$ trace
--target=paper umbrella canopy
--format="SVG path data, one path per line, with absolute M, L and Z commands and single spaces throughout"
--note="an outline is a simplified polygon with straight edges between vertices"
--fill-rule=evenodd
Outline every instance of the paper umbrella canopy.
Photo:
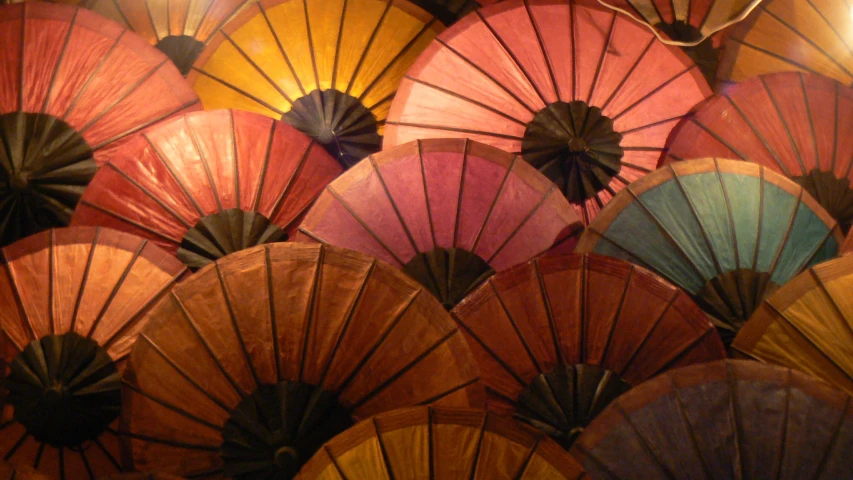
M 323 149 L 309 138 L 288 125 L 250 112 L 221 110 L 192 113 L 159 125 L 126 145 L 93 179 L 72 219 L 73 225 L 104 225 L 131 232 L 150 239 L 176 255 L 192 268 L 198 268 L 226 254 L 259 244 L 286 240 L 324 187 L 343 170 Z
M 400 268 L 427 287 L 449 308 L 461 300 L 470 289 L 490 274 L 524 262 L 549 249 L 556 240 L 580 232 L 582 226 L 567 202 L 551 182 L 518 157 L 483 144 L 461 139 L 432 139 L 412 142 L 371 156 L 330 184 L 320 196 L 299 228 L 300 233 L 312 240 L 365 252 Z
M 619 13 L 577 2 L 511 0 L 481 9 L 455 24 L 431 43 L 404 78 L 387 117 L 385 148 L 422 138 L 443 137 L 465 137 L 519 154 L 557 184 L 586 224 L 622 187 L 655 169 L 670 131 L 692 107 L 712 93 L 696 66 L 680 49 L 662 44 L 650 31 Z
M 200 108 L 199 100 L 165 56 L 131 32 L 89 11 L 68 6 L 29 2 L 0 7 L 0 105 L 0 160 L 0 246 L 45 229 L 67 224 L 81 194 L 98 167 L 109 159 L 115 148 L 135 133 L 174 114 Z
M 488 409 L 522 419 L 548 433 L 567 449 L 588 423 L 612 400 L 630 388 L 670 368 L 725 358 L 724 347 L 710 321 L 685 293 L 647 270 L 610 257 L 574 254 L 559 256 L 550 255 L 495 275 L 457 306 L 452 313 L 466 338 L 480 369 L 481 379 L 486 388 Z
M 732 343 L 733 354 L 797 369 L 822 379 L 853 395 L 853 334 L 849 318 L 853 318 L 853 306 L 849 294 L 853 280 L 853 257 L 845 256 L 815 266 L 791 280 L 762 303 Z
M 588 228 L 579 242 L 577 251 L 610 255 L 650 268 L 687 291 L 713 319 L 727 344 L 765 296 L 810 265 L 834 257 L 843 238 L 839 227 L 824 209 L 796 183 L 762 166 L 747 162 L 717 159 L 698 159 L 672 164 L 653 173 L 628 187 L 611 202 Z
M 845 232 L 853 222 L 853 191 L 849 188 L 853 175 L 853 138 L 845 133 L 853 129 L 853 117 L 849 114 L 853 106 L 853 89 L 825 77 L 808 73 L 788 72 L 757 76 L 726 88 L 725 92 L 710 99 L 674 130 L 670 140 L 666 162 L 709 156 L 746 160 L 757 163 L 791 178 L 806 189 L 839 223 Z
M 188 78 L 207 108 L 236 108 L 256 112 L 287 122 L 320 142 L 343 165 L 350 166 L 365 156 L 379 150 L 385 121 L 391 100 L 404 74 L 424 48 L 443 29 L 442 24 L 418 7 L 404 0 L 271 0 L 252 4 L 216 35 L 201 55 Z
M 644 383 L 613 402 L 589 427 L 579 439 L 572 451 L 592 477 L 613 480 L 681 478 L 754 480 L 772 478 L 788 480 L 850 478 L 849 452 L 853 449 L 853 416 L 850 412 L 851 396 L 799 372 L 758 362 L 721 361 L 673 370 Z
M 15 465 L 35 467 L 54 478 L 93 479 L 118 471 L 120 467 L 118 417 L 123 406 L 120 375 L 139 331 L 148 320 L 142 315 L 187 272 L 183 264 L 150 242 L 132 235 L 106 229 L 73 227 L 46 231 L 23 239 L 2 250 L 4 265 L 0 278 L 0 326 L 6 347 L 2 353 L 9 370 L 3 383 L 7 392 L 0 422 L 0 456 Z
M 566 452 L 540 432 L 511 419 L 480 411 L 425 407 L 416 407 L 391 411 L 363 421 L 326 443 L 299 473 L 296 480 L 367 480 L 386 479 L 405 480 L 428 479 L 466 479 L 489 480 L 505 478 L 526 479 L 574 480 L 587 478 L 579 464 Z
M 127 452 L 134 468 L 189 476 L 290 479 L 321 445 L 359 420 L 394 408 L 433 403 L 453 407 L 483 407 L 483 392 L 471 354 L 451 317 L 427 291 L 395 268 L 362 254 L 328 246 L 281 243 L 261 246 L 230 255 L 203 269 L 178 286 L 149 312 L 150 323 L 132 352 L 131 366 L 125 376 L 123 427 L 128 439 Z

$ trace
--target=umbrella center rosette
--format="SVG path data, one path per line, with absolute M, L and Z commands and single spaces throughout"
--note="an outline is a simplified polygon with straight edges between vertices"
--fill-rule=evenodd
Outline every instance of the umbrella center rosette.
M 7 401 L 14 407 L 15 420 L 21 423 L 36 440 L 58 448 L 65 447 L 74 448 L 101 435 L 119 415 L 121 405 L 120 378 L 117 368 L 105 350 L 94 341 L 74 333 L 68 333 L 63 335 L 49 335 L 30 343 L 11 363 L 11 373 L 4 383 L 9 393 Z
M 613 121 L 602 113 L 601 109 L 580 101 L 564 102 L 560 101 L 551 104 L 539 111 L 527 125 L 522 143 L 522 154 L 525 159 L 558 185 L 571 203 L 582 203 L 606 188 L 614 177 L 621 171 L 621 160 L 624 152 L 620 145 L 622 135 L 614 131 Z

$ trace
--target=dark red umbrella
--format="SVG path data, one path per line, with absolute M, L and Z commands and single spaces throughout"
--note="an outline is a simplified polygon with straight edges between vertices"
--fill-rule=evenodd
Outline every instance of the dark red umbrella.
M 373 155 L 348 171 L 325 189 L 299 228 L 300 232 L 314 241 L 336 245 L 368 253 L 402 269 L 426 286 L 449 308 L 463 298 L 467 291 L 495 270 L 500 271 L 528 260 L 550 248 L 556 240 L 580 231 L 580 220 L 553 184 L 518 157 L 487 145 L 460 139 L 431 139 L 413 142 Z
M 465 335 L 480 368 L 482 382 L 486 385 L 488 409 L 503 414 L 512 414 L 542 429 L 567 448 L 590 421 L 612 400 L 633 386 L 670 368 L 725 358 L 724 346 L 709 319 L 685 293 L 649 271 L 617 259 L 596 255 L 549 256 L 496 275 L 470 295 L 451 312 Z
M 788 176 L 802 186 L 836 219 L 845 231 L 849 230 L 853 217 L 853 190 L 849 187 L 853 174 L 853 138 L 847 133 L 853 130 L 853 89 L 829 78 L 807 73 L 789 72 L 763 75 L 727 87 L 723 92 L 709 100 L 694 114 L 675 129 L 670 139 L 666 162 L 710 156 L 751 161 Z
M 83 196 L 72 220 L 74 225 L 103 225 L 131 232 L 150 239 L 176 255 L 191 267 L 198 268 L 226 254 L 259 244 L 286 240 L 324 187 L 342 171 L 342 167 L 319 145 L 292 127 L 260 115 L 241 111 L 220 110 L 193 113 L 165 123 L 137 138 L 116 153 L 113 161 L 98 173 Z
M 621 188 L 656 168 L 669 132 L 692 107 L 712 93 L 698 68 L 679 48 L 664 45 L 649 30 L 621 14 L 581 2 L 545 0 L 510 0 L 475 11 L 438 36 L 417 60 L 404 79 L 389 111 L 384 146 L 394 146 L 420 138 L 443 137 L 465 137 L 518 153 L 557 184 L 587 224 Z
M 200 108 L 199 100 L 166 56 L 149 45 L 141 37 L 89 11 L 68 6 L 33 2 L 0 7 L 0 142 L 5 147 L 0 150 L 0 246 L 43 229 L 67 224 L 81 194 L 98 167 L 107 161 L 117 148 L 136 133 L 172 115 Z

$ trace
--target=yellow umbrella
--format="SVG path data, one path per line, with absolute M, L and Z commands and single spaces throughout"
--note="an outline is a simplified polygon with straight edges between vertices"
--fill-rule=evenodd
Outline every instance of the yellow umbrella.
M 391 101 L 404 74 L 420 53 L 443 28 L 441 23 L 416 6 L 404 0 L 273 0 L 253 4 L 216 34 L 196 63 L 188 77 L 206 108 L 234 108 L 252 111 L 285 121 L 322 143 L 330 153 L 346 166 L 380 149 L 384 123 Z

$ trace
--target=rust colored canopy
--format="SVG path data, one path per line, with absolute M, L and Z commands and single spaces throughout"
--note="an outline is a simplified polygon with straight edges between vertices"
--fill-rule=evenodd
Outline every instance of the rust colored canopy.
M 195 64 L 188 78 L 207 108 L 236 108 L 256 112 L 287 122 L 320 142 L 344 166 L 350 166 L 366 156 L 379 150 L 385 121 L 391 100 L 405 72 L 429 43 L 443 28 L 441 23 L 421 9 L 405 0 L 263 0 L 247 8 L 218 32 Z
M 698 306 L 683 292 L 647 270 L 610 257 L 574 254 L 562 256 L 549 255 L 494 276 L 457 306 L 452 313 L 466 337 L 480 368 L 490 410 L 522 419 L 540 428 L 567 449 L 584 428 L 609 402 L 633 386 L 670 368 L 725 358 L 724 347 L 712 324 Z
M 5 147 L 0 150 L 0 247 L 44 229 L 67 224 L 81 194 L 100 164 L 106 163 L 115 148 L 135 133 L 171 115 L 200 107 L 198 99 L 166 57 L 134 34 L 114 23 L 88 11 L 68 6 L 31 2 L 0 7 L 0 143 Z
M 853 84 L 853 21 L 849 4 L 845 1 L 825 0 L 764 0 L 749 16 L 730 31 L 718 71 L 718 80 L 740 82 L 756 75 L 788 71 L 797 71 L 817 74 L 832 78 L 846 85 Z
M 119 471 L 118 415 L 122 407 L 120 375 L 138 333 L 148 320 L 142 315 L 188 271 L 182 263 L 153 244 L 132 235 L 106 229 L 75 227 L 45 231 L 17 242 L 1 250 L 5 263 L 0 279 L 0 324 L 6 347 L 2 355 L 9 368 L 4 385 L 8 393 L 0 425 L 0 456 L 17 465 L 33 466 L 54 478 L 93 479 Z
M 556 183 L 587 224 L 618 190 L 656 168 L 668 134 L 682 116 L 712 92 L 693 62 L 680 49 L 662 44 L 651 32 L 619 13 L 575 2 L 547 0 L 510 0 L 474 12 L 441 34 L 424 52 L 402 82 L 389 113 L 385 148 L 421 138 L 442 137 L 466 137 L 517 153 Z
M 425 407 L 394 410 L 361 422 L 328 442 L 306 465 L 298 475 L 297 480 L 372 480 L 392 478 L 396 480 L 463 479 L 576 480 L 587 477 L 576 460 L 541 433 L 516 421 L 480 411 Z
M 333 247 L 284 243 L 257 247 L 230 255 L 208 266 L 174 289 L 172 296 L 162 300 L 148 315 L 151 322 L 133 351 L 124 392 L 128 407 L 123 412 L 123 428 L 127 433 L 127 451 L 135 467 L 194 477 L 257 479 L 291 478 L 322 444 L 359 420 L 391 409 L 431 403 L 454 407 L 482 407 L 483 393 L 471 353 L 452 319 L 428 292 L 393 267 L 362 254 Z
M 685 289 L 712 318 L 727 344 L 765 296 L 811 265 L 833 257 L 843 239 L 839 226 L 822 207 L 796 183 L 762 166 L 747 162 L 707 158 L 674 163 L 643 178 L 620 193 L 586 230 L 577 247 L 579 252 L 593 252 L 617 257 L 651 268 L 675 284 Z
M 50 477 L 46 476 L 31 468 L 22 466 L 16 467 L 10 464 L 4 462 L 0 462 L 0 480 L 50 480 Z
M 802 186 L 848 231 L 853 220 L 853 192 L 849 186 L 853 175 L 853 137 L 849 133 L 853 128 L 853 89 L 827 78 L 808 73 L 789 72 L 757 76 L 726 88 L 724 92 L 707 101 L 696 113 L 676 128 L 671 137 L 666 162 L 709 156 L 746 160 L 757 163 L 787 176 Z
M 286 240 L 325 186 L 342 172 L 342 168 L 319 145 L 292 127 L 260 115 L 247 112 L 222 110 L 192 113 L 162 124 L 125 145 L 94 178 L 72 219 L 73 225 L 102 225 L 128 231 L 150 239 L 175 254 L 190 267 L 198 268 L 224 255 L 259 244 Z
M 815 266 L 791 280 L 762 303 L 732 343 L 732 350 L 737 354 L 765 362 L 786 366 L 811 374 L 853 394 L 853 328 L 850 321 L 853 316 L 853 304 L 850 293 L 853 289 L 853 257 L 845 256 Z
M 561 236 L 582 230 L 579 219 L 551 182 L 518 157 L 487 145 L 460 139 L 431 139 L 413 142 L 381 152 L 363 161 L 328 186 L 306 217 L 299 229 L 309 239 L 365 252 L 401 268 L 428 288 L 449 308 L 459 302 L 470 289 L 490 274 L 524 262 L 545 251 Z
M 784 480 L 814 479 L 831 480 L 851 478 L 850 453 L 853 449 L 853 419 L 850 396 L 824 383 L 793 370 L 747 361 L 721 361 L 673 370 L 638 386 L 617 400 L 593 422 L 580 438 L 572 451 L 591 475 L 597 478 L 619 480 L 638 480 L 683 478 L 725 480 L 734 479 L 757 480 L 770 478 Z

